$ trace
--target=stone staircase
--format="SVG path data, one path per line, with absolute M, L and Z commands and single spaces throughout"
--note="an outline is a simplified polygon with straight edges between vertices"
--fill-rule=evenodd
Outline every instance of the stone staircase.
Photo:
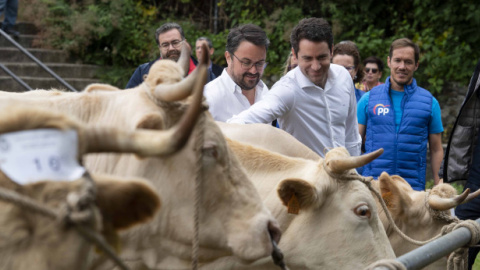
M 79 64 L 75 59 L 71 59 L 66 52 L 59 50 L 40 49 L 31 47 L 37 31 L 33 24 L 17 22 L 16 30 L 20 32 L 20 36 L 15 41 L 20 44 L 29 52 L 74 88 L 79 91 L 89 84 L 99 82 L 95 77 L 98 67 L 94 65 Z M 36 63 L 24 54 L 4 37 L 0 34 L 0 63 L 9 69 L 33 89 L 68 89 L 47 72 Z M 18 83 L 9 75 L 0 68 L 0 90 L 6 91 L 17 92 L 27 91 L 26 89 Z

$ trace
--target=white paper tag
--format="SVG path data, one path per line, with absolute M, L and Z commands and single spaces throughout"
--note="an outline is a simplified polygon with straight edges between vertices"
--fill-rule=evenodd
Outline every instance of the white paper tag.
M 12 180 L 20 184 L 26 184 L 44 180 L 59 181 L 71 181 L 80 178 L 86 170 L 77 162 L 78 141 L 78 137 L 75 130 L 71 130 L 63 131 L 55 129 L 38 129 L 32 130 L 7 133 L 0 135 L 0 169 Z

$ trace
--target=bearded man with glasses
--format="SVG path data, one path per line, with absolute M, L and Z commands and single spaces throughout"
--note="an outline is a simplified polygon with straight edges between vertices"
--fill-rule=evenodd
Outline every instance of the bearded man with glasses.
M 251 24 L 245 24 L 231 29 L 227 37 L 225 56 L 228 65 L 219 77 L 208 83 L 205 87 L 204 94 L 209 105 L 209 110 L 215 120 L 224 122 L 233 116 L 247 109 L 253 104 L 261 100 L 268 91 L 268 88 L 261 79 L 265 68 L 267 64 L 266 59 L 267 50 L 270 42 L 265 32 L 259 26 Z
M 165 23 L 158 28 L 155 33 L 155 38 L 156 42 L 159 47 L 160 55 L 160 59 L 169 59 L 174 61 L 178 61 L 183 45 L 187 46 L 191 50 L 190 46 L 185 38 L 183 30 L 181 26 L 176 23 Z M 159 59 L 155 59 L 155 60 L 147 63 L 141 64 L 135 71 L 126 86 L 126 90 L 127 89 L 135 87 L 139 85 L 143 82 L 143 78 L 149 71 L 152 65 Z M 190 63 L 189 74 L 195 69 L 197 62 L 191 55 L 190 59 Z

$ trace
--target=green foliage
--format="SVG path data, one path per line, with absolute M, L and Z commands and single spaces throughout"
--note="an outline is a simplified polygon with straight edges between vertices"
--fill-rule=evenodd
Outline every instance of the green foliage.
M 350 39 L 356 42 L 360 49 L 362 56 L 366 57 L 374 53 L 386 61 L 388 54 L 389 44 L 395 39 L 403 37 L 410 38 L 419 45 L 421 51 L 420 64 L 415 76 L 419 84 L 425 87 L 434 93 L 440 93 L 445 83 L 451 81 L 461 82 L 467 85 L 475 64 L 480 57 L 480 37 L 474 31 L 480 27 L 480 2 L 471 0 L 455 1 L 422 0 L 395 2 L 372 0 L 367 0 L 361 2 L 357 1 L 346 3 L 346 1 L 333 1 L 326 4 L 328 10 L 332 15 L 332 21 L 338 23 L 336 40 Z
M 127 0 L 117 1 L 95 0 L 74 1 L 62 0 L 25 0 L 35 12 L 33 16 L 42 32 L 42 46 L 65 49 L 87 62 L 112 67 L 103 72 L 102 80 L 123 87 L 134 69 L 140 64 L 158 58 L 158 49 L 154 40 L 154 31 L 162 22 L 175 21 L 181 24 L 192 47 L 197 37 L 204 36 L 211 38 L 216 49 L 213 59 L 218 64 L 225 65 L 224 52 L 226 37 L 230 28 L 245 23 L 254 23 L 265 29 L 271 42 L 267 56 L 268 66 L 264 75 L 279 74 L 290 48 L 289 35 L 292 28 L 303 17 L 325 17 L 332 25 L 335 41 L 350 40 L 356 42 L 363 58 L 375 54 L 386 62 L 390 43 L 396 38 L 407 37 L 419 44 L 421 51 L 420 66 L 415 75 L 419 85 L 439 94 L 446 82 L 456 81 L 466 85 L 476 62 L 480 57 L 480 35 L 476 34 L 480 26 L 480 2 L 475 0 L 446 1 L 430 0 L 398 1 L 366 0 L 325 0 L 321 2 L 310 0 L 244 0 L 218 0 L 218 33 L 212 33 L 212 1 L 171 0 L 159 1 Z M 383 79 L 390 73 L 386 67 Z
M 454 182 L 449 184 L 454 187 L 456 189 L 457 193 L 457 194 L 461 194 L 463 192 L 464 186 L 461 184 L 457 182 Z M 432 189 L 434 185 L 434 183 L 433 179 L 431 179 L 426 182 L 426 189 Z

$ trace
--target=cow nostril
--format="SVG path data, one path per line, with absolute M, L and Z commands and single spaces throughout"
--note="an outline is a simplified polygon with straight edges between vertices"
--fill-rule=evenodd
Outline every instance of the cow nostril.
M 269 222 L 268 225 L 268 229 L 271 239 L 277 243 L 279 243 L 279 242 L 281 238 L 281 233 L 282 235 L 280 228 L 278 226 L 271 222 Z

